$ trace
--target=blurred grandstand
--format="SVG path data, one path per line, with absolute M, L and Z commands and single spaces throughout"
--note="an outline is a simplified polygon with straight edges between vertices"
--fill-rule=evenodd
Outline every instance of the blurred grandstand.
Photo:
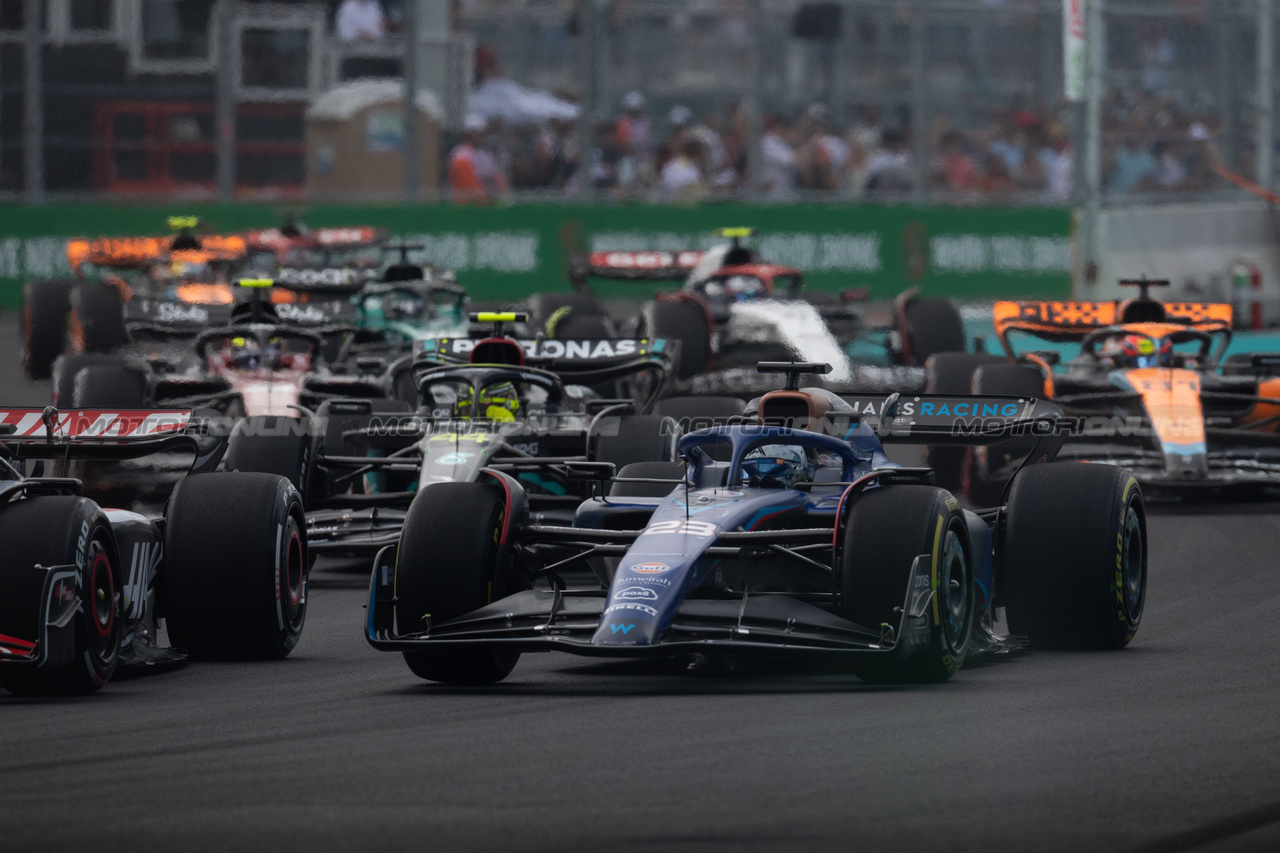
M 1092 97 L 1076 104 L 1063 99 L 1063 0 L 453 0 L 341 0 L 261 3 L 218 0 L 0 0 L 0 192 L 11 199 L 57 197 L 329 199 L 530 197 L 694 202 L 733 198 L 781 201 L 812 198 L 1066 205 L 1093 186 L 1106 202 L 1236 198 L 1245 192 L 1214 174 L 1215 163 L 1266 187 L 1274 186 L 1274 3 L 1264 0 L 1096 0 L 1103 38 Z M 374 180 L 344 150 L 395 154 L 420 145 L 422 165 Z M 401 83 L 406 72 L 418 81 L 411 110 L 399 108 Z

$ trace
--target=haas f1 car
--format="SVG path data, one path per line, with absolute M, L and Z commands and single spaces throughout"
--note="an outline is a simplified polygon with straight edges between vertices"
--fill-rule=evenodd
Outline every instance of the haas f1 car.
M 550 524 L 530 513 L 525 489 L 505 472 L 490 469 L 486 482 L 448 484 L 421 491 L 410 507 L 400 539 L 376 556 L 368 600 L 367 639 L 376 649 L 402 652 L 411 670 L 423 679 L 459 683 L 492 683 L 509 675 L 522 652 L 551 650 L 602 657 L 789 655 L 843 659 L 851 672 L 868 681 L 933 682 L 950 678 L 974 652 L 1008 646 L 996 615 L 1002 606 L 1009 630 L 1039 647 L 1114 649 L 1127 645 L 1139 627 L 1145 597 L 1148 553 L 1142 491 L 1130 473 L 1118 467 L 1059 463 L 1026 465 L 1016 472 L 998 506 L 973 513 L 931 482 L 930 470 L 897 466 L 884 455 L 881 441 L 984 443 L 1032 425 L 1041 437 L 1032 461 L 1049 463 L 1057 450 L 1060 409 L 1050 402 L 1007 397 L 869 396 L 841 398 L 824 388 L 798 388 L 800 374 L 829 370 L 828 365 L 760 364 L 760 370 L 789 373 L 787 387 L 751 401 L 741 423 L 712 427 L 680 438 L 681 462 L 629 464 L 613 477 L 607 466 L 582 465 L 580 474 L 611 486 L 578 506 L 572 525 Z M 570 568 L 589 566 L 599 582 L 571 587 L 564 578 Z
M 189 411 L 62 411 L 52 408 L 0 410 L 0 685 L 15 693 L 90 693 L 102 687 L 120 666 L 142 665 L 185 657 L 274 659 L 288 655 L 300 637 L 306 613 L 308 559 L 302 506 L 298 493 L 286 479 L 265 474 L 212 473 L 225 453 L 226 441 L 204 428 L 205 419 Z M 45 475 L 44 466 L 82 459 L 121 461 L 176 450 L 194 454 L 190 474 L 176 485 L 163 517 L 151 518 L 131 511 L 103 508 L 81 495 L 80 480 Z M 155 643 L 161 618 L 174 648 L 160 648 Z M 29 477 L 21 472 L 33 460 Z
M 1147 289 L 1169 283 L 1144 279 L 1120 282 L 1140 289 L 1137 297 L 1119 302 L 997 302 L 994 308 L 995 329 L 1008 359 L 973 366 L 962 356 L 946 355 L 937 357 L 971 373 L 971 390 L 977 395 L 1002 394 L 1050 398 L 1067 413 L 1068 437 L 1059 458 L 1113 464 L 1131 470 L 1150 495 L 1186 498 L 1261 492 L 1280 485 L 1280 392 L 1280 355 L 1272 353 L 1239 353 L 1223 357 L 1231 341 L 1232 307 L 1226 304 L 1160 302 L 1151 298 Z M 980 503 L 1001 486 L 1009 469 L 1028 449 L 1031 439 L 1024 437 L 1004 445 L 980 448 L 970 455 L 966 474 L 971 497 Z M 1080 345 L 1078 354 L 1061 364 L 1058 352 L 1018 351 L 1027 336 L 1043 341 Z

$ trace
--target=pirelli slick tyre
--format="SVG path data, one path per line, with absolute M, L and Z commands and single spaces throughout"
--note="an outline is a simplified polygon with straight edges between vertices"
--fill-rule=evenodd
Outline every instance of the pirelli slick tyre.
M 904 310 L 905 328 L 901 331 L 907 336 L 910 365 L 923 365 L 934 353 L 962 351 L 966 349 L 967 338 L 959 310 L 951 300 L 937 297 L 918 297 L 908 301 Z
M 395 611 L 398 634 L 422 632 L 427 618 L 439 622 L 466 614 L 515 591 L 516 583 L 505 565 L 499 565 L 501 531 L 505 522 L 505 508 L 495 489 L 482 483 L 438 483 L 418 492 L 407 512 L 397 551 L 395 575 Z M 513 670 L 521 655 L 517 652 L 478 646 L 437 646 L 403 654 L 411 672 L 423 679 L 453 684 L 486 684 L 501 681 Z
M 70 408 L 73 404 L 75 382 L 80 373 L 88 368 L 101 366 L 116 369 L 125 369 L 126 362 L 121 356 L 113 354 L 90 353 L 88 354 L 64 354 L 55 360 L 52 371 L 53 404 L 61 408 Z
M 902 485 L 872 490 L 857 497 L 846 521 L 839 566 L 841 613 L 849 620 L 873 630 L 889 625 L 897 632 L 914 562 L 922 554 L 927 560 L 934 597 L 925 615 L 928 622 L 928 640 L 903 659 L 866 658 L 854 665 L 854 673 L 862 680 L 875 683 L 930 683 L 948 680 L 965 662 L 976 613 L 974 563 L 970 555 L 966 524 L 957 502 L 947 491 L 931 486 Z
M 616 421 L 605 420 L 597 426 L 598 432 L 595 438 L 594 461 L 612 462 L 617 469 L 636 462 L 671 461 L 675 459 L 678 427 L 672 419 L 655 415 L 619 417 Z
M 119 409 L 142 408 L 146 405 L 146 378 L 139 372 L 128 368 L 121 364 L 100 364 L 86 367 L 77 371 L 73 381 L 70 404 L 71 408 L 94 409 Z
M 66 350 L 71 289 L 76 285 L 73 281 L 59 280 L 26 281 L 23 290 L 23 318 L 24 336 L 23 367 L 28 378 L 34 380 L 50 378 L 54 360 Z
M 164 563 L 160 580 L 160 607 L 172 645 L 184 648 L 196 659 L 281 659 L 297 645 L 305 623 L 309 566 L 302 501 L 295 487 L 284 477 L 260 473 L 215 473 L 188 476 L 177 484 L 171 496 L 166 517 Z
M 601 304 L 590 296 L 582 293 L 537 293 L 530 296 L 527 305 L 532 323 L 536 330 L 544 331 L 548 338 L 561 339 L 574 337 L 562 323 L 567 322 L 571 317 L 580 319 L 590 317 L 598 318 L 602 322 L 607 320 L 607 313 Z
M 1006 510 L 1000 574 L 997 579 L 997 596 L 1004 601 L 1010 632 L 1028 637 L 1033 648 L 1068 649 L 1118 649 L 1130 643 L 1140 626 L 1147 587 L 1147 543 L 1144 496 L 1136 480 L 1127 469 L 1102 464 L 1054 463 L 1024 468 L 1014 480 Z
M 20 695 L 76 695 L 96 692 L 113 676 L 119 660 L 121 636 L 120 615 L 120 591 L 125 579 L 119 573 L 120 563 L 109 523 L 96 503 L 81 497 L 45 496 L 16 501 L 0 510 L 0 587 L 0 633 L 22 640 L 40 641 L 44 619 L 41 597 L 45 574 L 34 567 L 74 567 L 78 580 L 72 575 L 65 580 L 67 592 L 80 588 L 81 604 L 72 617 L 75 650 L 70 659 L 33 669 L 0 669 L 0 686 Z
M 654 301 L 643 306 L 643 327 L 646 334 L 651 337 L 676 340 L 680 342 L 680 353 L 677 374 L 679 378 L 687 378 L 706 372 L 711 362 L 711 329 L 705 312 L 699 304 L 691 301 Z
M 968 447 L 963 476 L 963 488 L 971 504 L 976 507 L 989 507 L 998 505 L 1008 478 L 1008 471 L 1032 450 L 1036 442 L 1034 437 L 1020 437 L 981 447 Z M 982 396 L 992 395 L 1025 398 L 1039 398 L 1044 396 L 1044 379 L 1037 368 L 1017 364 L 1004 363 L 980 366 L 976 369 L 973 381 L 973 393 Z
M 969 395 L 973 393 L 973 380 L 975 371 L 981 366 L 1003 363 L 1005 359 L 989 353 L 943 352 L 931 354 L 925 362 L 925 393 L 945 395 Z M 968 452 L 968 447 L 951 445 L 931 445 L 926 447 L 927 465 L 935 471 L 935 484 L 954 493 L 961 492 L 965 463 Z
M 742 415 L 746 405 L 744 400 L 734 397 L 706 395 L 707 396 L 678 396 L 660 400 L 654 405 L 653 413 L 673 418 L 683 424 L 690 425 L 695 429 L 719 423 L 723 423 L 729 418 Z
M 229 440 L 225 463 L 226 471 L 267 473 L 286 477 L 304 498 L 309 495 L 315 461 L 314 454 L 318 431 L 312 419 L 305 417 L 253 416 L 237 423 Z
M 71 294 L 71 327 L 73 336 L 79 338 L 80 346 L 84 352 L 99 353 L 113 352 L 129 342 L 124 323 L 123 299 L 119 290 L 107 284 L 87 283 L 77 287 Z

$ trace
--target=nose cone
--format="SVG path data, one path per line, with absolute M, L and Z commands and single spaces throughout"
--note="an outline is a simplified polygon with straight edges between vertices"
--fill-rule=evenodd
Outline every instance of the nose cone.
M 679 605 L 679 593 L 688 565 L 681 557 L 664 557 L 657 559 L 650 557 L 630 556 L 622 561 L 614 578 L 600 624 L 591 641 L 598 645 L 650 645 L 656 642 L 660 633 L 670 621 Z
M 594 645 L 653 645 L 661 628 L 657 622 L 657 609 L 642 602 L 624 602 L 607 606 L 600 625 L 592 639 Z

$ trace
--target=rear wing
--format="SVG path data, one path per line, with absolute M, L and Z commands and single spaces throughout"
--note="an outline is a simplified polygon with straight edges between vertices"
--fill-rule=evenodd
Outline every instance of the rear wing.
M 700 251 L 687 250 L 678 252 L 652 251 L 637 251 L 593 252 L 586 256 L 585 264 L 578 258 L 578 268 L 585 276 L 605 279 L 643 281 L 683 281 L 696 266 L 704 254 Z
M 896 395 L 841 395 L 854 408 L 856 418 L 874 428 L 882 442 L 928 444 L 983 445 L 996 443 L 1017 437 L 1065 438 L 1062 408 L 1047 400 L 1006 396 L 956 396 L 924 394 Z
M 559 370 L 561 366 L 569 369 L 599 363 L 640 358 L 650 360 L 671 360 L 678 351 L 678 341 L 658 338 L 582 339 L 515 339 L 530 362 L 552 362 L 556 366 L 548 369 Z M 479 340 L 471 338 L 444 338 L 420 340 L 418 355 L 448 362 L 467 362 Z
M 232 317 L 232 305 L 223 303 L 211 304 L 144 298 L 136 298 L 123 304 L 123 314 L 126 325 L 140 324 L 178 329 L 186 331 L 230 324 Z
M 188 410 L 120 410 L 114 411 L 82 409 L 59 411 L 51 409 L 0 409 L 0 442 L 7 443 L 30 440 L 46 440 L 50 438 L 50 426 L 54 440 L 73 442 L 123 442 L 160 438 L 183 433 L 192 422 L 192 412 Z
M 331 227 L 311 229 L 302 234 L 290 235 L 277 228 L 248 231 L 246 238 L 249 245 L 256 249 L 272 249 L 277 250 L 293 246 L 356 247 L 383 243 L 388 235 L 386 229 L 362 226 L 360 227 Z
M 369 283 L 379 281 L 379 272 L 374 269 L 360 269 L 347 267 L 306 268 L 292 267 L 280 267 L 273 278 L 275 286 L 299 292 L 328 293 L 335 295 L 348 295 L 357 292 Z
M 552 372 L 567 382 L 584 385 L 596 385 L 617 380 L 642 372 L 654 374 L 657 380 L 653 397 L 655 401 L 673 373 L 679 357 L 679 341 L 659 338 L 626 338 L 618 339 L 516 340 L 523 350 L 528 365 Z M 441 338 L 419 341 L 414 365 L 437 363 L 467 363 L 478 340 L 467 338 Z
M 53 407 L 42 408 L 0 408 L 0 450 L 14 457 L 56 459 L 130 459 L 165 451 L 186 449 L 195 453 L 191 473 L 215 470 L 226 449 L 226 440 L 234 423 L 214 410 L 168 409 L 139 409 L 129 410 L 73 409 L 60 411 Z
M 136 237 L 85 239 L 75 239 L 68 242 L 66 252 L 69 264 L 73 270 L 85 263 L 106 267 L 129 268 L 142 266 L 149 262 L 173 256 L 178 259 L 197 260 L 235 260 L 247 254 L 246 240 L 238 236 L 205 235 L 199 238 L 200 249 L 173 250 L 173 237 Z
M 1025 331 L 1050 340 L 1070 340 L 1080 338 L 1096 329 L 1117 325 L 1122 322 L 1119 302 L 1067 301 L 999 301 L 994 304 L 993 317 L 996 334 L 1003 339 L 1007 331 Z M 1234 316 L 1231 304 L 1191 302 L 1161 302 L 1165 314 L 1170 321 L 1196 325 L 1207 324 L 1231 326 Z

